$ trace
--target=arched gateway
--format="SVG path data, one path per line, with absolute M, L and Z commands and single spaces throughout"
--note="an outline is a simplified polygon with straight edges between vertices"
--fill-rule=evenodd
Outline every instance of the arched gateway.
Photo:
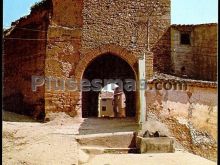
M 30 15 L 13 23 L 12 27 L 4 32 L 4 59 L 5 63 L 4 68 L 4 98 L 5 102 L 4 109 L 15 112 L 24 113 L 37 118 L 50 118 L 50 114 L 54 112 L 64 112 L 73 117 L 82 116 L 81 112 L 91 112 L 91 117 L 94 111 L 85 111 L 81 108 L 92 104 L 83 104 L 83 94 L 77 90 L 72 90 L 73 80 L 79 81 L 90 75 L 88 70 L 95 70 L 98 65 L 99 61 L 106 61 L 107 65 L 109 61 L 113 61 L 109 65 L 109 70 L 104 73 L 106 66 L 102 66 L 102 74 L 91 74 L 94 76 L 102 77 L 107 75 L 111 78 L 132 78 L 138 80 L 152 77 L 153 71 L 165 72 L 169 71 L 170 61 L 170 0 L 164 0 L 158 3 L 158 0 L 146 1 L 139 3 L 135 3 L 131 0 L 113 2 L 105 1 L 98 3 L 96 1 L 74 0 L 46 0 L 32 8 Z M 146 106 L 144 92 L 140 90 L 132 93 L 126 94 L 127 100 L 132 99 L 127 107 L 132 108 L 126 111 L 128 116 L 134 116 L 144 121 Z M 32 76 L 36 77 L 40 77 L 41 81 L 38 82 L 38 88 L 35 93 L 32 89 Z M 25 38 L 30 35 L 30 40 L 12 40 L 12 38 Z M 154 12 L 149 17 L 149 12 L 154 8 Z M 146 54 L 146 59 L 138 59 Z M 118 70 L 112 71 L 122 66 L 122 71 Z M 35 30 L 30 31 L 28 27 Z M 15 44 L 20 46 L 14 47 Z M 50 82 L 50 78 L 54 79 Z
M 84 71 L 91 62 L 92 61 L 99 56 L 103 54 L 110 53 L 115 55 L 118 57 L 119 57 L 128 63 L 134 72 L 137 77 L 137 70 L 138 56 L 132 52 L 127 50 L 127 49 L 111 44 L 107 44 L 109 45 L 104 45 L 94 49 L 90 49 L 85 51 L 86 53 L 83 54 L 81 59 L 78 64 L 75 71 L 75 78 L 78 80 L 82 79 Z
M 104 87 L 106 80 L 121 80 L 123 83 L 123 88 L 126 83 L 128 79 L 136 82 L 138 79 L 138 60 L 137 55 L 125 49 L 118 46 L 112 45 L 106 45 L 95 49 L 88 50 L 83 56 L 76 68 L 75 73 L 75 77 L 78 82 L 84 79 L 89 80 L 90 84 L 95 78 L 101 80 L 100 87 Z M 80 91 L 81 109 L 82 117 L 98 117 L 98 96 L 100 91 Z M 126 116 L 139 118 L 138 113 L 139 115 L 139 99 L 140 101 L 139 92 L 134 85 L 135 90 L 130 90 L 128 91 L 124 90 L 126 97 Z

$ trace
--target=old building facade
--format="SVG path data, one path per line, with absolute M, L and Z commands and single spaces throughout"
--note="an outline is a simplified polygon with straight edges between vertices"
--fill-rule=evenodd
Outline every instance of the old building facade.
M 103 92 L 99 94 L 99 100 L 98 113 L 99 111 L 98 117 L 114 117 L 113 104 L 114 93 L 112 92 L 110 92 L 106 91 L 108 92 Z
M 47 114 L 51 112 L 65 112 L 71 116 L 88 117 L 94 117 L 98 116 L 98 98 L 99 92 L 90 91 L 84 92 L 80 90 L 55 90 L 47 85 L 60 86 L 61 82 L 52 81 L 47 83 L 48 79 L 40 82 L 45 85 L 39 86 L 35 92 L 32 88 L 33 76 L 51 77 L 66 80 L 71 78 L 79 82 L 83 79 L 93 80 L 94 79 L 119 79 L 124 82 L 128 79 L 132 79 L 137 81 L 144 77 L 147 81 L 152 78 L 154 72 L 171 73 L 182 76 L 184 70 L 191 78 L 195 78 L 207 80 L 216 80 L 216 70 L 210 69 L 213 75 L 209 77 L 205 77 L 206 66 L 201 73 L 196 70 L 201 70 L 200 65 L 196 65 L 196 62 L 203 63 L 209 54 L 205 53 L 193 61 L 196 69 L 192 68 L 190 59 L 185 62 L 178 54 L 181 49 L 177 42 L 179 29 L 186 28 L 181 26 L 171 26 L 170 17 L 170 0 L 151 0 L 141 1 L 123 0 L 119 1 L 115 0 L 96 0 L 92 1 L 88 0 L 46 0 L 32 7 L 31 14 L 13 23 L 11 28 L 5 31 L 4 36 L 4 109 L 34 116 L 36 118 L 47 118 Z M 138 90 L 125 92 L 127 104 L 126 116 L 130 117 L 134 117 L 140 122 L 141 116 L 145 116 L 146 106 L 143 100 L 147 100 L 144 93 Z M 198 36 L 196 44 L 200 44 L 199 31 L 204 31 L 202 28 L 188 27 L 193 29 L 194 38 Z M 214 57 L 209 59 L 211 64 L 215 63 L 216 49 L 209 53 Z M 191 56 L 193 53 L 190 52 L 183 55 Z M 100 83 L 102 87 L 107 84 Z M 192 49 L 193 52 L 198 50 Z
M 217 24 L 211 24 L 189 25 L 171 25 L 171 57 L 173 73 L 179 76 L 183 76 L 184 75 L 190 78 L 201 80 L 216 81 L 217 79 Z
M 36 116 L 40 114 L 36 110 L 39 105 L 44 108 L 44 113 L 60 111 L 64 111 L 73 116 L 85 114 L 85 116 L 95 116 L 98 112 L 88 113 L 94 109 L 97 109 L 98 94 L 94 92 L 68 91 L 48 91 L 46 86 L 39 88 L 36 92 L 32 92 L 31 87 L 31 75 L 60 78 L 64 79 L 73 78 L 78 82 L 83 78 L 91 79 L 95 78 L 106 79 L 131 79 L 138 80 L 138 60 L 145 55 L 146 71 L 146 78 L 151 78 L 153 71 L 153 67 L 161 71 L 167 70 L 168 65 L 158 61 L 165 61 L 169 62 L 169 54 L 170 4 L 170 0 L 138 1 L 122 1 L 106 0 L 108 1 L 70 0 L 61 1 L 55 0 L 46 0 L 33 7 L 30 15 L 15 22 L 11 29 L 5 32 L 4 56 L 5 66 L 5 89 L 4 87 L 5 108 L 13 110 L 16 107 L 21 107 L 20 111 L 25 111 Z M 139 97 L 138 92 L 127 92 L 126 95 L 131 107 L 126 114 L 138 118 L 139 110 Z M 112 67 L 104 72 L 99 71 L 108 65 Z M 104 62 L 103 66 L 99 65 L 100 61 Z M 14 100 L 17 104 L 10 105 Z M 157 56 L 158 62 L 153 58 Z M 121 68 L 117 69 L 118 64 Z M 18 46 L 14 47 L 15 43 Z

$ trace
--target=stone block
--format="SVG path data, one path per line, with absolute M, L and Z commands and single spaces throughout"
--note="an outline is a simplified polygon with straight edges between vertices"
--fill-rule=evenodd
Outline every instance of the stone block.
M 140 153 L 171 153 L 175 152 L 174 143 L 174 138 L 170 137 L 148 137 L 144 138 L 139 136 L 137 136 L 136 141 L 136 146 Z

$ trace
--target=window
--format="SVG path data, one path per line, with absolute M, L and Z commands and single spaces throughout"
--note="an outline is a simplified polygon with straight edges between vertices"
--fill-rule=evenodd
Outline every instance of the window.
M 181 34 L 180 39 L 180 44 L 185 45 L 190 45 L 191 44 L 190 41 L 190 33 L 181 33 L 180 36 Z
M 106 106 L 102 106 L 102 111 L 106 111 Z

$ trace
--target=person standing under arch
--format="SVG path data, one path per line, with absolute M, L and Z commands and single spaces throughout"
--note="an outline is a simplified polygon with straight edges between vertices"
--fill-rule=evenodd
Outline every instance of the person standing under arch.
M 116 87 L 114 91 L 113 105 L 114 117 L 126 117 L 125 111 L 126 105 L 125 103 L 126 99 L 124 92 L 118 87 Z

